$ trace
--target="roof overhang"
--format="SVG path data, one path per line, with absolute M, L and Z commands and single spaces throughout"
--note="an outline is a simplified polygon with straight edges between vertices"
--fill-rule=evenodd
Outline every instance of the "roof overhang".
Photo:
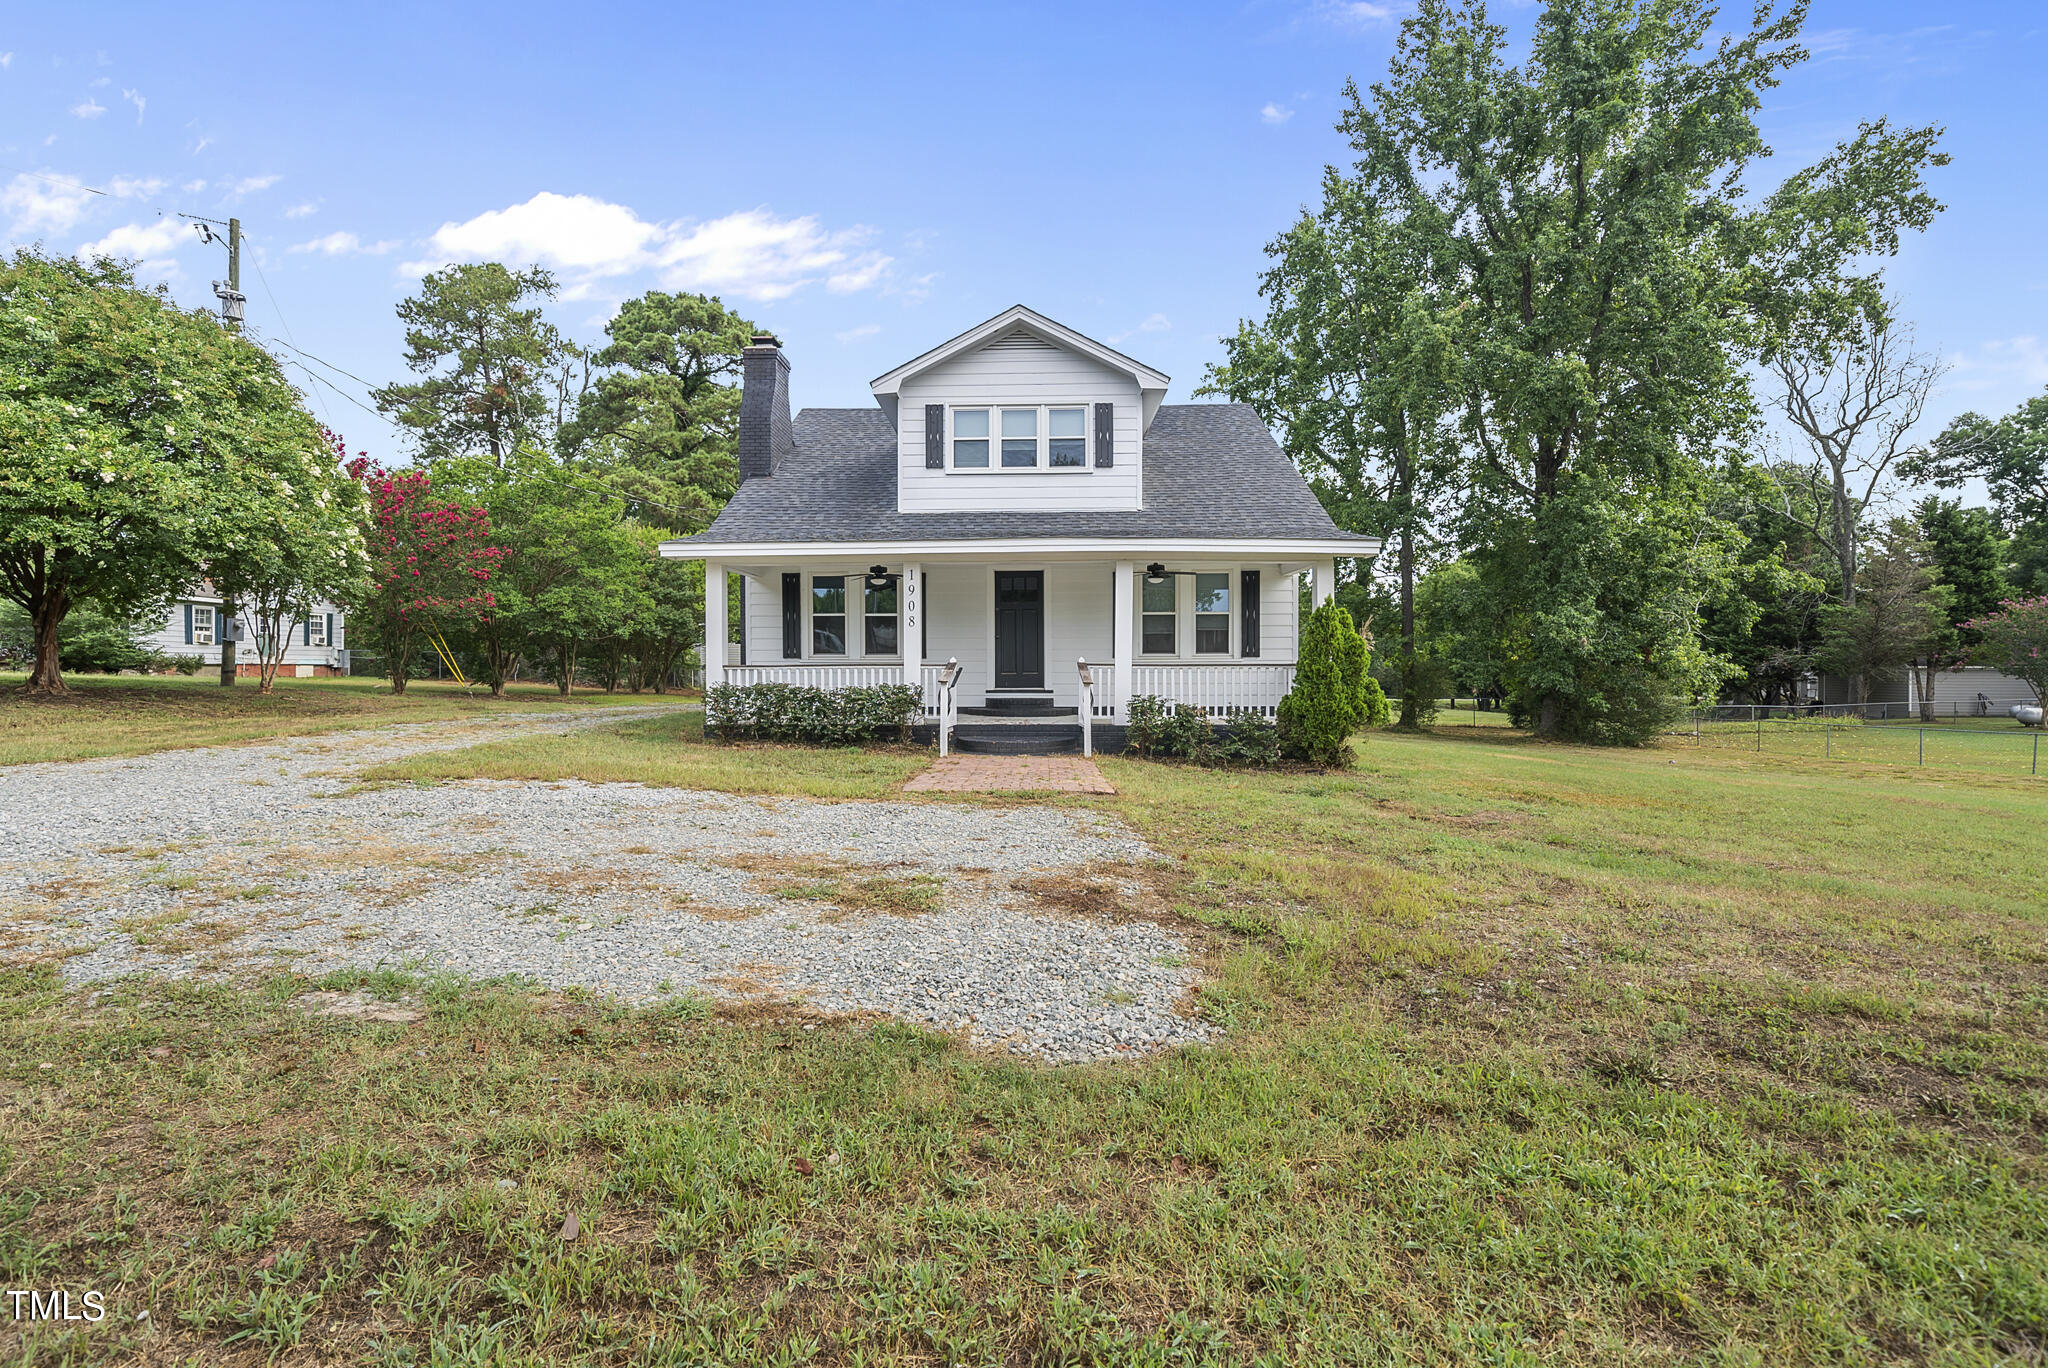
M 1115 556 L 1149 560 L 1164 556 L 1208 556 L 1265 561 L 1313 560 L 1330 557 L 1369 558 L 1379 554 L 1381 539 L 1362 537 L 1314 538 L 1191 538 L 1134 536 L 1120 537 L 938 539 L 825 542 L 704 542 L 693 539 L 665 541 L 659 545 L 659 555 L 674 559 L 725 561 L 777 559 L 979 560 L 994 556 L 1076 560 Z
M 1164 399 L 1171 377 L 1020 304 L 1012 307 L 871 381 L 871 391 L 894 422 L 901 385 L 914 377 L 961 354 L 972 351 L 1009 332 L 1021 328 L 1053 346 L 1075 351 L 1109 368 L 1132 376 L 1140 389 L 1144 423 L 1147 427 Z

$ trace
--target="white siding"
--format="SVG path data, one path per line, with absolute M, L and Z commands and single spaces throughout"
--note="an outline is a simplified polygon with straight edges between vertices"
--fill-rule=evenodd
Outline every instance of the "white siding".
M 1077 353 L 1045 345 L 1021 347 L 998 344 L 956 357 L 903 384 L 898 412 L 899 450 L 899 511 L 1123 509 L 1141 508 L 1142 454 L 1141 397 L 1136 380 Z M 1087 465 L 1079 470 L 961 472 L 925 469 L 924 407 L 932 405 L 1089 404 Z M 1093 403 L 1115 403 L 1114 465 L 1106 470 L 1094 467 Z
M 925 657 L 927 663 L 940 664 L 956 658 L 963 668 L 958 699 L 967 706 L 979 705 L 991 682 L 989 611 L 992 597 L 992 569 L 979 565 L 944 564 L 931 566 L 926 572 L 928 588 L 926 602 L 929 647 Z
M 186 606 L 194 603 L 218 608 L 218 597 L 204 592 L 184 595 L 169 606 L 161 627 L 137 637 L 141 646 L 173 656 L 197 656 L 205 663 L 218 668 L 220 660 L 219 645 L 188 644 L 186 637 Z M 288 672 L 293 666 L 338 665 L 340 651 L 348 646 L 344 614 L 335 604 L 319 603 L 315 612 L 333 614 L 333 639 L 325 646 L 306 646 L 302 626 L 295 624 L 282 664 Z M 254 664 L 257 658 L 253 638 L 253 625 L 244 615 L 243 623 L 245 635 L 239 657 L 241 663 Z

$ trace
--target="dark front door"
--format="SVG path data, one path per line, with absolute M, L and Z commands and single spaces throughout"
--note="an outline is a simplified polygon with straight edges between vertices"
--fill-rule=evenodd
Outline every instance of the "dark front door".
M 1037 689 L 1044 688 L 1043 571 L 999 571 L 995 573 L 995 644 L 996 660 L 994 682 L 997 689 Z

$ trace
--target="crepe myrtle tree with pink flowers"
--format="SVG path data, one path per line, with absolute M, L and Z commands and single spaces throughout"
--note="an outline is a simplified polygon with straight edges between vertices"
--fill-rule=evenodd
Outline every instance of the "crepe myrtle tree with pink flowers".
M 1972 663 L 1988 666 L 2027 683 L 2033 689 L 2038 703 L 2048 709 L 2048 595 L 2033 598 L 2004 600 L 2001 612 L 1961 624 L 1982 634 L 1981 643 L 1972 651 Z
M 364 541 L 369 563 L 367 584 L 353 610 L 358 632 L 366 628 L 384 652 L 394 693 L 403 693 L 423 635 L 467 628 L 497 606 L 490 584 L 507 552 L 493 543 L 487 510 L 436 496 L 426 471 L 388 471 L 359 455 L 347 468 L 363 489 L 368 524 Z

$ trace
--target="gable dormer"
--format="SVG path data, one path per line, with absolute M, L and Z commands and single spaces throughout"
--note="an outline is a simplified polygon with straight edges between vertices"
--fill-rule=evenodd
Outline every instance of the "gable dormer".
M 897 506 L 899 512 L 1095 509 L 1137 509 L 1143 506 L 1143 437 L 1166 394 L 1169 378 L 1020 304 L 876 379 L 870 387 L 897 430 Z

